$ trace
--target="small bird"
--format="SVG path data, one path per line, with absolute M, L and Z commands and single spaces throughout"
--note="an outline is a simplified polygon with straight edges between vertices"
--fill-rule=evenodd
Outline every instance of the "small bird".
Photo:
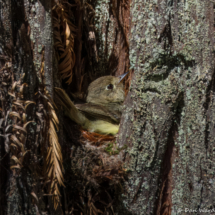
M 124 86 L 122 81 L 128 73 L 125 73 L 119 77 L 109 76 L 104 76 L 97 79 L 90 84 L 87 91 L 86 103 L 82 104 L 74 104 L 64 90 L 60 88 L 55 87 L 56 98 L 58 103 L 63 106 L 66 114 L 70 118 L 79 125 L 80 125 L 85 129 L 91 132 L 94 132 L 102 134 L 109 134 L 114 135 L 118 133 L 119 128 L 119 124 L 122 111 L 122 107 L 125 97 Z

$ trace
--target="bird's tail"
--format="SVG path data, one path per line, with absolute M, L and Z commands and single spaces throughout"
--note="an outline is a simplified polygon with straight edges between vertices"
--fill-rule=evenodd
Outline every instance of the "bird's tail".
M 83 127 L 87 127 L 88 122 L 89 123 L 87 118 L 78 110 L 70 99 L 69 97 L 63 89 L 55 87 L 55 93 L 57 102 L 61 105 L 62 105 L 65 111 L 67 116 L 69 117 L 75 122 Z

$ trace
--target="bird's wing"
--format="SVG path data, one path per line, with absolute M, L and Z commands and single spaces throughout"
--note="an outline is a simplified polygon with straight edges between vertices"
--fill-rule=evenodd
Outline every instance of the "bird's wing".
M 73 121 L 82 126 L 84 127 L 88 126 L 85 124 L 88 124 L 88 120 L 85 116 L 84 114 L 83 114 L 78 110 L 70 99 L 69 97 L 63 89 L 55 87 L 55 97 L 57 101 L 60 105 L 62 105 L 66 112 L 66 116 L 67 114 Z
M 120 120 L 120 115 L 118 112 L 114 111 L 110 111 L 109 109 L 102 105 L 99 105 L 90 103 L 87 103 L 83 104 L 77 104 L 75 105 L 77 109 L 81 111 L 87 118 L 91 118 L 95 120 L 102 120 L 116 124 L 119 124 Z
M 80 125 L 85 129 L 89 130 L 91 132 L 97 132 L 103 134 L 110 134 L 114 135 L 118 132 L 119 126 L 119 125 L 114 124 L 105 120 L 100 119 L 93 117 L 97 120 L 93 121 L 87 118 L 83 112 L 77 109 L 77 108 L 70 99 L 66 92 L 60 88 L 56 88 L 55 86 L 55 96 L 57 103 L 58 103 L 63 106 L 67 116 L 69 117 L 75 122 Z

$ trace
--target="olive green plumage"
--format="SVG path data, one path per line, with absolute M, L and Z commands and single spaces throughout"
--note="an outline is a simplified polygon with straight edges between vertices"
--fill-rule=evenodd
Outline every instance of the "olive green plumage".
M 78 104 L 74 105 L 65 91 L 59 88 L 55 88 L 56 96 L 57 101 L 64 107 L 67 117 L 68 116 L 74 121 L 85 129 L 91 132 L 95 132 L 103 134 L 110 134 L 114 135 L 118 132 L 120 119 L 122 110 L 122 105 L 125 98 L 124 87 L 119 77 L 109 76 L 104 76 L 97 79 L 90 84 L 88 88 L 86 102 L 88 103 L 82 104 Z

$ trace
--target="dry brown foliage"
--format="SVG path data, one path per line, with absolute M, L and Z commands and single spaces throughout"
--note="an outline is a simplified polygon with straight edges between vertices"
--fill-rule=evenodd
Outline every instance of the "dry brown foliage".
M 66 83 L 70 84 L 72 82 L 73 72 L 73 68 L 75 64 L 74 42 L 74 37 L 75 27 L 70 20 L 69 14 L 71 14 L 70 9 L 71 5 L 67 2 L 65 1 L 61 1 L 61 2 L 55 5 L 52 10 L 53 10 L 53 24 L 54 42 L 58 63 L 58 69 L 61 75 L 62 80 L 63 79 L 68 79 Z
M 4 131 L 3 135 L 5 139 L 5 151 L 7 152 L 11 151 L 12 155 L 11 156 L 11 164 L 10 168 L 12 169 L 14 174 L 19 173 L 23 165 L 23 161 L 25 156 L 28 151 L 26 149 L 27 130 L 27 126 L 34 121 L 27 121 L 27 116 L 26 111 L 29 105 L 34 104 L 36 102 L 28 101 L 24 100 L 23 92 L 24 88 L 28 86 L 27 84 L 23 82 L 24 75 L 17 81 L 12 82 L 11 62 L 9 60 L 5 65 L 0 71 L 1 81 L 1 98 L 2 114 L 3 116 L 1 126 Z M 5 103 L 10 101 L 12 99 L 12 106 L 11 108 Z
M 57 208 L 60 202 L 60 194 L 59 190 L 58 185 L 63 185 L 64 187 L 63 180 L 63 160 L 62 155 L 61 148 L 56 131 L 58 127 L 59 122 L 53 106 L 55 105 L 47 90 L 45 86 L 44 67 L 44 49 L 42 55 L 40 75 L 42 82 L 38 93 L 38 110 L 36 114 L 38 118 L 41 123 L 45 124 L 43 132 L 44 140 L 42 143 L 42 152 L 44 155 L 44 170 L 46 181 L 49 184 L 48 189 L 49 194 L 53 196 L 54 206 L 55 210 Z M 46 142 L 46 138 L 47 136 L 48 149 L 45 148 Z M 45 120 L 47 122 L 44 122 L 44 118 Z
M 24 88 L 29 86 L 23 82 L 24 75 L 17 81 L 13 81 L 13 75 L 11 71 L 12 66 L 11 61 L 6 62 L 4 67 L 0 71 L 0 91 L 1 109 L 0 127 L 3 132 L 2 136 L 5 138 L 4 144 L 6 153 L 11 152 L 11 165 L 10 167 L 14 174 L 19 174 L 24 164 L 24 160 L 25 156 L 29 150 L 26 150 L 26 146 L 28 131 L 27 126 L 34 121 L 28 121 L 27 110 L 31 104 L 36 105 L 36 119 L 43 125 L 38 127 L 41 129 L 40 136 L 40 140 L 41 150 L 44 161 L 44 172 L 46 181 L 45 184 L 49 184 L 48 189 L 49 194 L 53 196 L 54 204 L 55 209 L 59 205 L 60 199 L 60 193 L 57 185 L 63 185 L 63 163 L 62 165 L 63 160 L 61 150 L 56 131 L 58 127 L 59 122 L 53 106 L 54 104 L 45 86 L 44 69 L 44 49 L 42 55 L 40 75 L 40 79 L 42 82 L 39 87 L 39 90 L 36 94 L 37 105 L 34 101 L 25 100 L 24 95 Z M 31 194 L 37 198 L 37 196 L 33 191 Z M 38 135 L 35 140 L 38 141 Z M 10 102 L 13 105 L 10 107 Z
M 28 151 L 25 148 L 27 137 L 27 127 L 29 123 L 34 122 L 32 121 L 27 121 L 27 116 L 26 112 L 29 105 L 34 104 L 35 106 L 35 102 L 31 101 L 25 101 L 23 95 L 23 90 L 26 85 L 27 88 L 27 84 L 21 84 L 21 78 L 20 81 L 13 83 L 11 91 L 7 93 L 10 95 L 15 98 L 14 99 L 12 103 L 12 109 L 9 114 L 9 116 L 12 120 L 12 131 L 10 137 L 10 149 L 12 153 L 11 161 L 11 169 L 18 169 L 20 170 L 23 165 L 24 156 L 25 156 Z M 15 88 L 19 88 L 19 92 L 15 92 Z

